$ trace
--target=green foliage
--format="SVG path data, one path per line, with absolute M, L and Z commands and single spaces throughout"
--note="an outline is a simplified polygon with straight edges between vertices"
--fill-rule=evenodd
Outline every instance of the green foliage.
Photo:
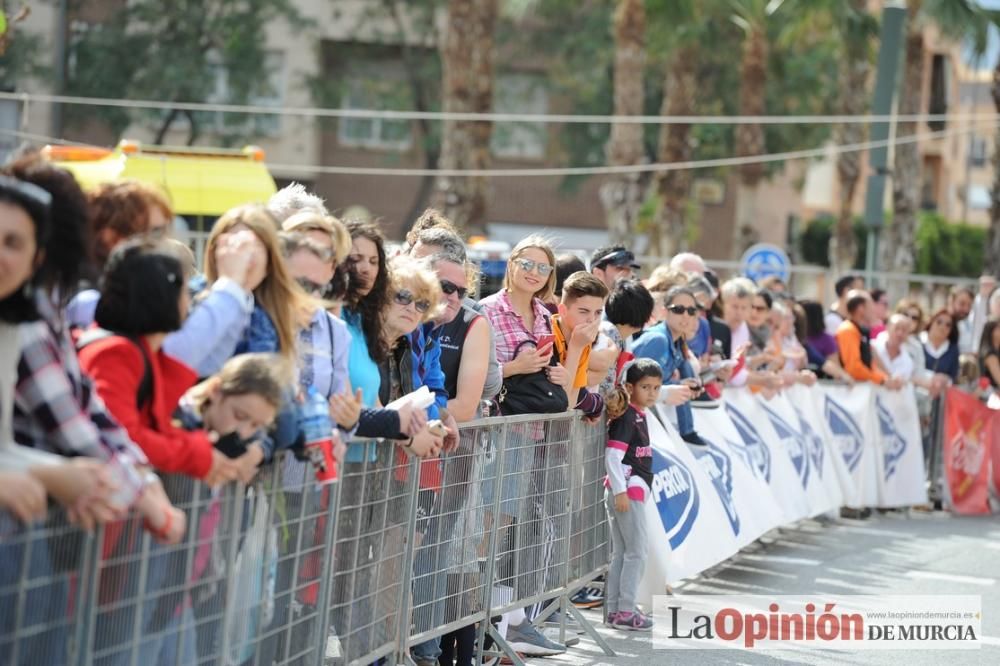
M 255 96 L 271 95 L 271 74 L 266 47 L 266 30 L 273 21 L 285 20 L 300 28 L 298 13 L 291 0 L 134 0 L 122 5 L 108 20 L 80 33 L 71 51 L 67 79 L 67 93 L 100 97 L 166 100 L 180 102 L 220 101 L 230 103 L 245 103 Z M 165 112 L 136 112 L 120 109 L 70 107 L 66 120 L 78 124 L 94 118 L 109 124 L 118 134 L 131 122 L 140 121 L 161 129 L 178 115 Z M 233 134 L 248 138 L 257 132 L 258 124 L 241 118 L 222 118 L 222 126 Z M 186 113 L 193 136 L 196 125 L 209 119 Z M 224 72 L 225 99 L 217 99 L 220 72 Z
M 809 264 L 829 266 L 828 250 L 835 224 L 834 218 L 830 216 L 821 216 L 808 223 L 799 238 L 800 250 L 804 261 Z M 853 225 L 858 250 L 855 268 L 863 268 L 867 249 L 867 229 L 861 218 L 855 218 Z
M 949 222 L 936 213 L 921 213 L 915 237 L 916 255 L 916 269 L 918 273 L 975 278 L 981 275 L 985 249 L 987 228 L 965 224 Z
M 24 31 L 20 25 L 15 24 L 11 29 L 7 50 L 0 59 L 0 89 L 13 89 L 20 80 L 25 77 L 44 78 L 50 75 L 50 71 L 41 62 L 43 43 L 37 35 Z
M 931 212 L 922 212 L 919 217 L 915 238 L 916 251 L 914 272 L 921 274 L 975 278 L 982 272 L 987 230 L 983 227 L 946 221 L 941 215 Z M 800 237 L 800 249 L 805 263 L 828 266 L 828 246 L 835 222 L 832 217 L 822 216 L 809 222 Z M 863 269 L 867 247 L 867 228 L 860 217 L 854 220 L 854 233 L 859 246 L 855 268 Z

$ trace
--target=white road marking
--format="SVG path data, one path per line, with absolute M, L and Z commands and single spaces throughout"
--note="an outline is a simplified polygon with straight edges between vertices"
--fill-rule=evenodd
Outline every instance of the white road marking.
M 937 580 L 949 582 L 963 583 L 986 586 L 993 586 L 997 581 L 992 578 L 988 578 L 959 575 L 928 571 L 914 571 L 907 571 L 905 576 L 909 578 L 932 580 Z

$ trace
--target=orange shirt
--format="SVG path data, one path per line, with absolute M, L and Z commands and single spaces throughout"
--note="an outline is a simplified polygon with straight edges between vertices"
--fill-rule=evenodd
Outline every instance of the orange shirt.
M 880 385 L 886 380 L 886 376 L 876 367 L 870 367 L 864 363 L 862 356 L 862 345 L 869 345 L 869 359 L 872 359 L 869 342 L 862 337 L 861 331 L 857 325 L 848 319 L 840 324 L 835 335 L 838 347 L 840 359 L 845 371 L 854 379 L 858 381 L 869 381 Z
M 568 343 L 562 330 L 560 315 L 555 315 L 552 317 L 553 325 L 553 333 L 555 340 L 554 346 L 556 352 L 559 356 L 561 364 L 565 366 L 568 353 Z M 584 388 L 588 386 L 588 376 L 589 358 L 591 349 L 588 345 L 582 352 L 577 367 L 573 385 L 573 388 Z

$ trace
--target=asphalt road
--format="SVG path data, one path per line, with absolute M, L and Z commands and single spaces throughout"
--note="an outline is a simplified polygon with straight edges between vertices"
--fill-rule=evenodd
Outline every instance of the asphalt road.
M 601 610 L 583 612 L 617 654 L 608 658 L 588 636 L 582 634 L 580 643 L 559 657 L 530 660 L 532 664 L 800 664 L 892 664 L 921 665 L 1000 664 L 1000 516 L 974 518 L 954 517 L 942 512 L 930 514 L 913 512 L 876 515 L 865 521 L 840 519 L 826 524 L 806 521 L 793 528 L 769 533 L 762 544 L 756 544 L 699 577 L 674 587 L 677 594 L 874 594 L 929 595 L 949 594 L 982 595 L 982 647 L 978 650 L 863 651 L 807 650 L 654 650 L 650 636 L 614 631 L 601 625 Z

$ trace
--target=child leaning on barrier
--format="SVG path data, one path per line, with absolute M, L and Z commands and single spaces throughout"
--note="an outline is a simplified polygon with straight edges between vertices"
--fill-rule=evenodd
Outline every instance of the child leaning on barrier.
M 612 536 L 612 557 L 607 576 L 606 599 L 606 624 L 616 629 L 627 631 L 649 631 L 653 624 L 652 619 L 638 610 L 635 603 L 639 584 L 644 576 L 647 552 L 647 538 L 644 505 L 650 494 L 652 477 L 652 452 L 647 424 L 646 410 L 656 404 L 662 383 L 662 371 L 658 363 L 651 359 L 638 359 L 625 366 L 621 381 L 613 394 L 607 398 L 607 408 L 609 421 L 605 463 L 608 474 L 605 484 L 608 489 L 605 496 Z
M 290 383 L 292 372 L 277 354 L 251 353 L 235 356 L 225 363 L 218 373 L 188 390 L 179 402 L 177 415 L 182 427 L 187 430 L 204 429 L 214 441 L 215 447 L 229 457 L 236 459 L 241 482 L 249 483 L 255 474 L 258 466 L 264 459 L 264 449 L 255 437 L 262 434 L 273 421 L 284 400 L 284 387 Z

